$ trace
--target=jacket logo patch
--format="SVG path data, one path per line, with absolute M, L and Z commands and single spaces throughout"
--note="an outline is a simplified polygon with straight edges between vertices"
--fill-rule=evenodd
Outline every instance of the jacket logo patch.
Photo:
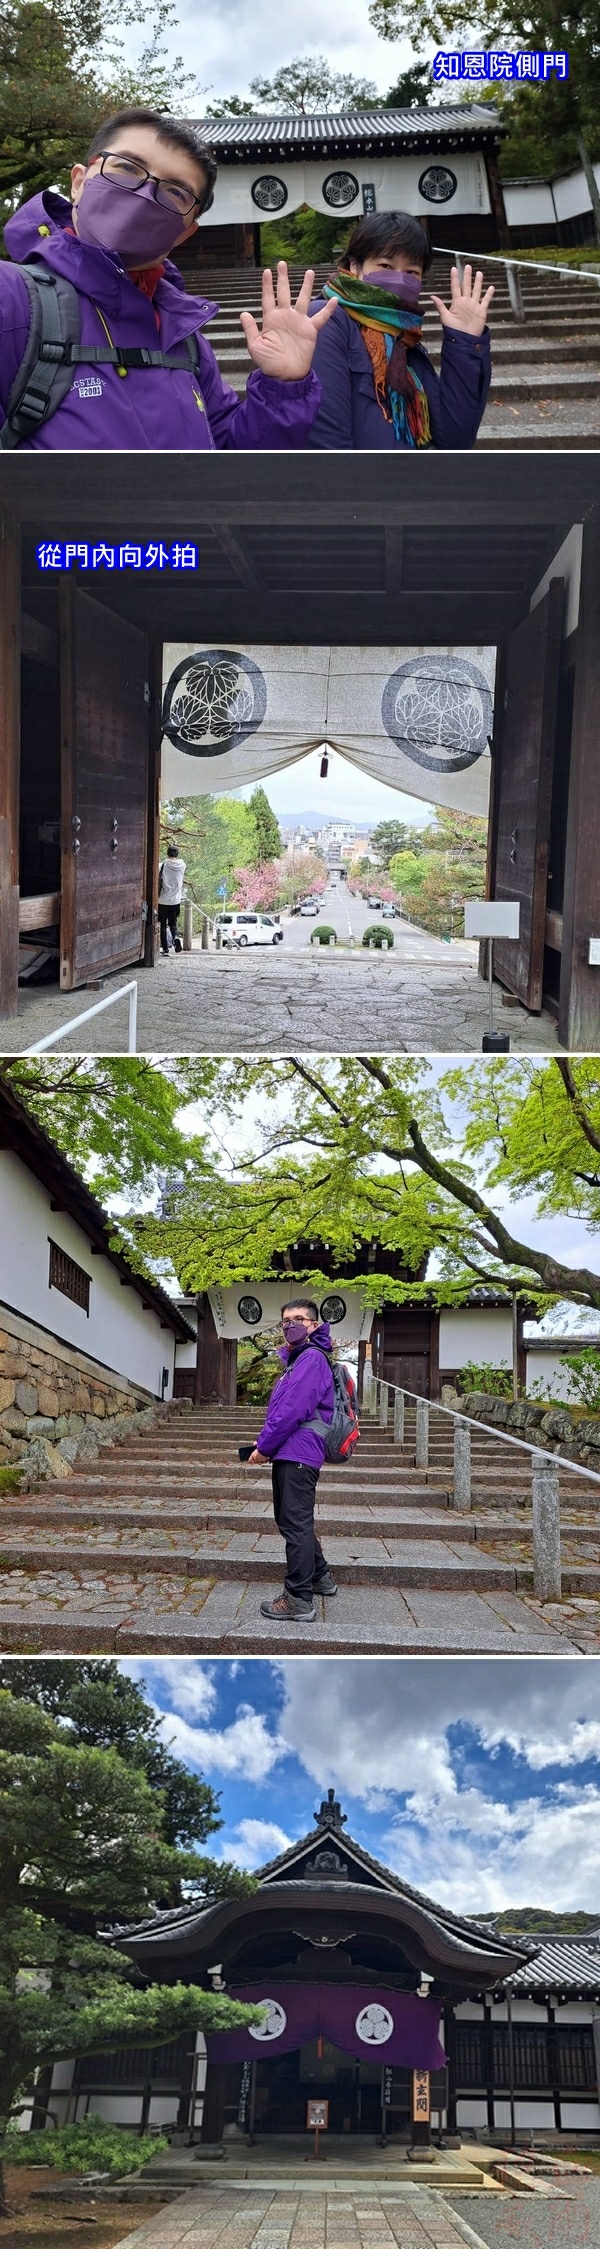
M 104 389 L 104 383 L 97 374 L 76 376 L 73 386 L 78 392 L 81 399 L 102 397 Z

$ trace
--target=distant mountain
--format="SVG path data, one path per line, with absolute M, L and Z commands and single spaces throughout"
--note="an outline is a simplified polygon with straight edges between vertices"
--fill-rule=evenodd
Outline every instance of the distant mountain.
M 555 1913 L 546 1908 L 526 1907 L 518 1909 L 507 1908 L 496 1914 L 473 1914 L 471 1918 L 492 1927 L 502 1934 L 521 1933 L 534 1935 L 539 1932 L 574 1936 L 583 1935 L 599 1926 L 600 1916 L 578 1910 L 573 1912 Z

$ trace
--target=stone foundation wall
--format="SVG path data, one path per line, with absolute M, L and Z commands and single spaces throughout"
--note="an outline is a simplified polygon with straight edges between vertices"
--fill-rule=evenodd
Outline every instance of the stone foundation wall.
M 102 1447 L 113 1444 L 135 1429 L 150 1425 L 167 1413 L 190 1410 L 190 1400 L 182 1399 L 166 1405 L 120 1375 L 102 1367 L 23 1318 L 0 1308 L 0 1468 L 16 1468 L 26 1483 L 48 1477 L 69 1475 L 75 1461 L 95 1458 Z
M 529 1399 L 515 1401 L 480 1392 L 472 1392 L 461 1396 L 444 1384 L 442 1403 L 454 1405 L 457 1410 L 499 1430 L 505 1429 L 520 1435 L 529 1443 L 560 1454 L 600 1473 L 600 1416 L 592 1417 L 565 1405 L 548 1408 Z

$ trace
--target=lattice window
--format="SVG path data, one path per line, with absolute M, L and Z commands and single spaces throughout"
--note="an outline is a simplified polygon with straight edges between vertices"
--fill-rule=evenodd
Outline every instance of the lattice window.
M 559 2083 L 563 2090 L 581 2091 L 596 2088 L 596 2069 L 592 2025 L 559 2026 L 556 2031 Z
M 62 1248 L 49 1237 L 49 1287 L 58 1290 L 82 1308 L 89 1318 L 90 1284 L 90 1276 Z
M 120 2089 L 139 2090 L 149 2080 L 163 2088 L 179 2085 L 185 2060 L 194 2050 L 194 2033 L 189 2031 L 176 2040 L 152 2047 L 123 2047 L 114 2052 L 78 2057 L 76 2064 L 75 2082 L 79 2091 L 102 2087 L 103 2091 Z

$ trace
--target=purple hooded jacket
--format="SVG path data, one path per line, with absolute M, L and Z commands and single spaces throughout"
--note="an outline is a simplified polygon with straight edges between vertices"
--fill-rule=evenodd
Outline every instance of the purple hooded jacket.
M 331 1352 L 332 1346 L 329 1324 L 323 1322 L 306 1342 L 294 1347 L 284 1346 L 277 1352 L 285 1370 L 272 1391 L 263 1428 L 256 1442 L 258 1449 L 270 1459 L 285 1459 L 304 1463 L 320 1470 L 325 1458 L 325 1441 L 320 1432 L 301 1426 L 318 1411 L 327 1423 L 333 1419 L 334 1399 L 333 1375 L 325 1353 Z
M 219 310 L 216 304 L 188 295 L 177 267 L 169 260 L 151 301 L 132 280 L 116 254 L 86 244 L 70 233 L 71 205 L 55 191 L 45 191 L 13 214 L 4 231 L 10 259 L 27 264 L 34 256 L 75 285 L 81 300 L 81 343 L 95 345 L 107 344 L 105 321 L 113 344 L 171 351 L 193 332 L 199 335 L 198 369 L 130 368 L 124 380 L 113 365 L 75 366 L 70 392 L 50 420 L 22 444 L 22 449 L 158 451 L 217 450 L 290 450 L 304 447 L 320 401 L 320 387 L 313 370 L 298 382 L 281 381 L 252 369 L 244 400 L 222 379 L 214 352 L 201 331 Z M 0 426 L 5 419 L 9 394 L 26 347 L 30 323 L 30 305 L 25 281 L 4 261 L 0 265 Z
M 334 318 L 319 332 L 313 364 L 321 387 L 321 403 L 308 440 L 311 448 L 329 450 L 397 450 L 398 443 L 392 423 L 388 423 L 377 401 L 371 360 L 360 328 L 339 302 Z M 407 350 L 407 365 L 418 375 L 428 398 L 433 446 L 439 449 L 470 449 L 474 444 L 487 401 L 491 378 L 490 339 L 487 327 L 479 339 L 461 331 L 444 328 L 439 377 L 422 345 Z M 314 313 L 325 300 L 315 300 L 310 309 Z

